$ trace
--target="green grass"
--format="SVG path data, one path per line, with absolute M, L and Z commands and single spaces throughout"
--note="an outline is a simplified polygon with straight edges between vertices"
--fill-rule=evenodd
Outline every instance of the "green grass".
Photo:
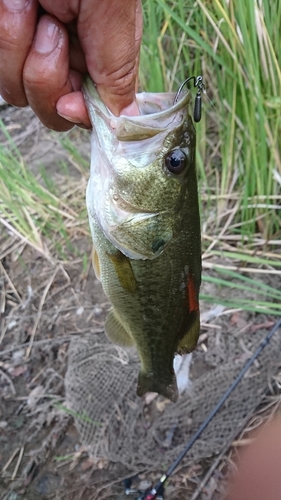
M 258 227 L 264 238 L 270 238 L 280 229 L 280 210 L 249 204 L 249 197 L 263 198 L 263 204 L 267 204 L 268 195 L 278 196 L 279 207 L 281 199 L 280 181 L 281 169 L 281 143 L 280 139 L 281 125 L 281 46 L 280 42 L 281 2 L 251 1 L 237 0 L 233 2 L 218 0 L 193 2 L 184 0 L 144 0 L 144 42 L 142 50 L 140 84 L 148 90 L 155 91 L 176 89 L 187 76 L 203 74 L 208 89 L 204 106 L 205 114 L 201 123 L 197 126 L 198 148 L 198 163 L 201 189 L 208 194 L 217 196 L 216 213 L 219 218 L 232 205 L 231 194 L 239 193 L 240 210 L 235 221 L 243 221 L 242 234 L 251 235 L 255 232 L 257 224 L 256 220 L 260 215 L 265 214 Z M 229 199 L 220 198 L 219 195 L 228 195 Z M 202 211 L 206 209 L 206 205 L 202 205 Z
M 92 420 L 84 410 L 81 414 L 74 411 L 62 404 L 58 402 L 54 402 L 54 407 L 72 416 L 77 419 L 87 423 L 90 423 L 96 426 L 100 426 L 103 425 L 99 422 Z
M 213 266 L 213 275 L 207 275 L 203 273 L 201 280 L 216 285 L 217 295 L 207 295 L 203 293 L 200 294 L 200 299 L 207 302 L 215 304 L 221 304 L 229 308 L 237 308 L 251 312 L 260 313 L 271 315 L 281 315 L 281 290 L 277 290 L 260 280 L 241 274 L 241 272 L 235 272 L 225 268 L 221 268 Z M 228 298 L 228 290 L 232 291 L 231 296 Z
M 79 190 L 73 188 L 73 182 L 64 175 L 59 183 L 57 177 L 55 182 L 42 166 L 38 175 L 33 174 L 23 160 L 22 156 L 9 135 L 4 125 L 0 119 L 0 130 L 8 142 L 6 147 L 0 146 L 0 222 L 9 232 L 30 245 L 50 260 L 55 252 L 63 256 L 67 248 L 73 248 L 71 244 L 71 237 L 74 227 L 79 233 L 79 222 L 81 228 L 87 224 L 86 208 L 84 203 L 86 180 Z

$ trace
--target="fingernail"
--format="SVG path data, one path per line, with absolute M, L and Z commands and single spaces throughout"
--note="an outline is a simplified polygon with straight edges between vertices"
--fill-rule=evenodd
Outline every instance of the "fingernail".
M 35 48 L 38 52 L 43 54 L 47 54 L 53 51 L 57 45 L 59 40 L 59 29 L 56 24 L 52 22 L 47 18 L 42 18 L 39 24 L 35 40 Z
M 120 113 L 120 115 L 132 116 L 136 116 L 140 115 L 140 112 L 136 102 L 134 100 L 130 105 L 124 108 L 123 109 Z
M 63 118 L 71 122 L 72 123 L 79 124 L 81 123 L 77 118 L 68 116 L 62 113 L 61 113 L 57 110 L 58 115 Z
M 18 11 L 23 10 L 27 3 L 27 0 L 3 0 L 3 2 L 7 9 L 11 10 L 12 11 Z

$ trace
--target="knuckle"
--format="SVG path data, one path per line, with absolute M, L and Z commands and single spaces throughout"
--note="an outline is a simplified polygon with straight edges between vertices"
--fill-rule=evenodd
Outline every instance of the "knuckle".
M 101 75 L 99 84 L 111 88 L 113 93 L 117 95 L 122 96 L 128 94 L 134 87 L 136 75 L 136 69 L 134 63 L 130 63 L 125 64 L 120 68 L 111 72 L 107 72 Z
M 33 93 L 38 93 L 38 99 L 42 94 L 51 95 L 55 93 L 60 89 L 65 87 L 66 82 L 62 80 L 61 76 L 57 70 L 53 71 L 51 66 L 48 65 L 46 60 L 42 65 L 42 60 L 29 60 L 25 65 L 23 71 L 23 77 L 24 87 Z

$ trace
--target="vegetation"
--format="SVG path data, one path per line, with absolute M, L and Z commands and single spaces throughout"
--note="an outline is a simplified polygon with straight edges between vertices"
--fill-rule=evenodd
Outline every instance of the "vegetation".
M 65 245 L 71 247 L 70 241 L 75 232 L 86 232 L 87 216 L 84 195 L 86 187 L 86 179 L 83 175 L 78 185 L 68 178 L 68 170 L 62 165 L 57 167 L 61 172 L 60 178 L 56 175 L 56 183 L 51 175 L 47 175 L 43 165 L 36 174 L 25 163 L 22 156 L 1 120 L 0 121 L 0 131 L 6 140 L 6 145 L 0 145 L 0 223 L 12 234 L 19 238 L 24 243 L 28 243 L 35 249 L 49 259 L 57 252 L 62 258 Z M 61 140 L 73 164 L 84 174 L 83 166 L 85 161 L 78 151 L 72 151 L 68 137 Z
M 200 173 L 202 191 L 216 198 L 216 219 L 221 227 L 229 209 L 236 205 L 234 221 L 242 223 L 235 231 L 250 236 L 258 230 L 266 240 L 280 230 L 281 149 L 280 135 L 281 127 L 281 46 L 280 41 L 281 7 L 279 2 L 270 5 L 264 0 L 243 1 L 213 0 L 192 2 L 184 0 L 169 1 L 165 0 L 146 0 L 144 4 L 145 28 L 141 70 L 141 86 L 149 90 L 176 90 L 187 76 L 203 74 L 207 89 L 205 97 L 203 121 L 197 126 L 198 142 L 198 165 Z

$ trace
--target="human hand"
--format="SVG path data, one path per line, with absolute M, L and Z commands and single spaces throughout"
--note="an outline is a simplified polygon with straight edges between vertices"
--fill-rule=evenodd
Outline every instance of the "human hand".
M 81 90 L 83 75 L 89 73 L 96 84 L 101 98 L 111 111 L 117 116 L 121 114 L 134 115 L 139 114 L 135 99 L 135 89 L 137 77 L 142 27 L 141 0 L 12 0 L 0 0 L 0 93 L 7 102 L 16 106 L 30 105 L 44 125 L 55 130 L 65 131 L 73 127 L 73 122 L 90 128 L 90 123 Z
M 240 461 L 237 465 L 237 472 L 234 476 L 229 487 L 229 491 L 227 496 L 227 500 L 280 500 L 281 496 L 281 420 L 279 416 L 263 429 L 262 431 L 243 453 Z

